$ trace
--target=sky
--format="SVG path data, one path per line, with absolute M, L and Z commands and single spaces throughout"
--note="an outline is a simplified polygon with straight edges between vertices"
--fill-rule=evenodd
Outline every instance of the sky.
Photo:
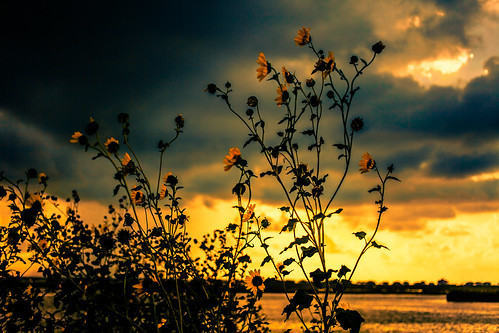
M 102 160 L 91 161 L 91 154 L 68 142 L 74 131 L 83 130 L 91 116 L 99 123 L 103 137 L 119 136 L 120 128 L 115 116 L 122 112 L 130 113 L 131 141 L 148 171 L 157 168 L 157 141 L 172 138 L 175 115 L 182 114 L 186 121 L 183 135 L 166 153 L 166 170 L 175 173 L 184 187 L 182 199 L 190 219 L 187 231 L 198 237 L 235 219 L 235 198 L 230 194 L 238 175 L 223 170 L 222 160 L 232 146 L 242 147 L 248 135 L 242 123 L 228 111 L 221 101 L 205 92 L 206 84 L 232 82 L 234 107 L 244 113 L 247 96 L 256 95 L 269 119 L 275 119 L 280 109 L 274 104 L 275 87 L 269 82 L 255 79 L 259 51 L 277 68 L 284 65 L 303 80 L 309 77 L 315 59 L 307 47 L 300 48 L 292 41 L 300 27 L 309 27 L 315 46 L 335 53 L 336 63 L 348 73 L 350 55 L 369 58 L 371 45 L 381 40 L 387 47 L 359 80 L 360 90 L 352 107 L 352 114 L 363 118 L 366 128 L 357 136 L 353 154 L 359 158 L 368 150 L 380 165 L 395 165 L 395 175 L 403 182 L 389 184 L 386 213 L 377 240 L 391 250 L 371 250 L 365 256 L 353 280 L 435 282 L 443 277 L 453 283 L 477 281 L 499 284 L 499 1 L 492 0 L 308 1 L 234 1 L 139 1 L 76 2 L 60 1 L 33 2 L 28 6 L 12 0 L 0 3 L 0 153 L 0 170 L 13 179 L 22 178 L 24 170 L 33 167 L 49 176 L 49 191 L 65 199 L 76 188 L 83 199 L 81 213 L 89 221 L 100 221 L 109 203 L 114 203 L 112 169 Z M 351 233 L 361 230 L 373 231 L 377 211 L 367 191 L 376 181 L 372 174 L 361 175 L 353 168 L 336 204 L 344 210 L 327 231 L 328 260 L 334 268 L 343 264 L 352 267 L 362 245 Z M 277 238 L 271 248 L 278 252 L 286 242 L 276 232 L 287 220 L 277 208 L 283 205 L 283 197 L 275 183 L 257 183 L 253 194 L 257 215 L 269 217 L 275 227 L 268 234 Z M 258 147 L 250 144 L 241 151 L 255 171 L 265 169 Z M 330 150 L 331 178 L 337 175 L 336 151 Z M 2 224 L 9 222 L 4 200 L 0 208 Z M 264 254 L 255 250 L 252 265 L 257 268 Z

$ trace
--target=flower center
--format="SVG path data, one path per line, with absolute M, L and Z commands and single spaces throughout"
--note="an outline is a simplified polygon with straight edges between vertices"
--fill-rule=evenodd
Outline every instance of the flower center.
M 252 280 L 252 284 L 256 287 L 258 287 L 262 285 L 263 283 L 263 279 L 259 276 L 254 276 Z

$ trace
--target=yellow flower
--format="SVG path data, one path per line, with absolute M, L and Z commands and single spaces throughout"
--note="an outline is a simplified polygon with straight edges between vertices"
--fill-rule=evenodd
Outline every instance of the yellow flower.
M 161 190 L 159 194 L 159 200 L 165 199 L 167 194 L 167 188 L 165 184 L 163 184 Z
M 261 66 L 257 68 L 257 78 L 260 82 L 261 81 L 268 75 L 269 71 L 269 65 L 266 59 L 264 54 L 261 52 L 260 51 L 259 56 L 257 62 L 258 66 L 259 64 Z
M 125 153 L 125 154 L 122 160 L 121 161 L 122 166 L 125 167 L 131 162 L 131 158 L 128 153 Z
M 287 84 L 292 84 L 294 82 L 294 78 L 292 74 L 283 66 L 282 69 L 282 73 Z
M 230 148 L 229 153 L 229 155 L 226 155 L 223 161 L 224 165 L 225 163 L 224 169 L 225 171 L 229 171 L 236 162 L 241 158 L 241 154 L 240 150 L 236 147 L 232 148 Z
M 48 241 L 44 239 L 43 239 L 38 242 L 38 247 L 43 251 L 47 249 L 48 245 Z
M 375 162 L 371 155 L 367 152 L 363 154 L 362 158 L 359 163 L 359 168 L 360 166 L 359 172 L 360 170 L 361 174 L 369 172 L 375 165 Z
M 42 198 L 39 193 L 33 193 L 35 194 L 30 194 L 29 198 L 26 200 L 25 205 L 26 208 L 29 209 L 35 206 L 39 207 L 41 209 L 44 205 L 43 199 Z
M 79 139 L 83 134 L 81 132 L 77 131 L 75 131 L 70 140 L 70 143 L 79 143 Z
M 131 193 L 131 197 L 132 201 L 135 205 L 139 205 L 143 204 L 144 200 L 144 195 L 142 191 L 138 190 L 136 190 L 132 189 Z
M 283 85 L 278 88 L 277 89 L 277 93 L 278 95 L 275 100 L 277 105 L 280 107 L 282 105 L 286 103 L 289 97 L 289 94 L 285 85 Z
M 254 209 L 256 205 L 254 204 L 250 204 L 243 215 L 242 221 L 245 222 L 246 222 L 251 219 L 254 213 Z
M 297 35 L 294 40 L 297 45 L 300 46 L 304 46 L 310 43 L 311 39 L 310 30 L 310 28 L 301 27 L 303 28 L 298 31 Z
M 249 275 L 245 278 L 245 283 L 246 287 L 249 291 L 254 293 L 256 295 L 259 290 L 263 292 L 265 288 L 264 281 L 260 274 L 260 270 L 252 270 L 254 271 L 249 271 Z
M 48 179 L 47 175 L 43 173 L 39 173 L 38 176 L 38 183 L 41 184 L 46 184 L 47 179 Z
M 119 149 L 119 141 L 116 139 L 112 137 L 110 138 L 108 138 L 104 145 L 106 145 L 105 146 L 109 153 L 116 153 Z
M 331 51 L 328 52 L 328 57 L 324 58 L 325 68 L 322 74 L 323 76 L 324 77 L 325 77 L 331 73 L 334 67 L 335 61 L 334 53 Z

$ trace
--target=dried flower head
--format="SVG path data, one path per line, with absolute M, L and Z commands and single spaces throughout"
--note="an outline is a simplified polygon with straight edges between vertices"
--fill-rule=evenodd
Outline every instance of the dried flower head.
M 264 54 L 261 52 L 260 51 L 259 56 L 257 62 L 257 63 L 259 66 L 256 71 L 257 71 L 257 79 L 260 81 L 262 81 L 268 74 L 270 70 L 270 65 L 266 59 Z
M 375 162 L 371 155 L 367 152 L 363 154 L 362 158 L 359 163 L 359 167 L 360 167 L 359 171 L 363 174 L 364 173 L 366 173 L 373 169 L 374 165 L 375 167 Z
M 236 147 L 232 148 L 230 148 L 229 153 L 229 155 L 226 155 L 223 161 L 224 165 L 225 163 L 224 169 L 225 171 L 229 171 L 232 167 L 234 165 L 241 159 L 241 154 L 240 150 Z
M 249 275 L 245 278 L 245 284 L 247 289 L 251 292 L 256 295 L 259 290 L 263 292 L 265 288 L 264 281 L 260 273 L 260 270 L 252 270 L 254 271 L 249 271 Z
M 310 28 L 301 27 L 303 28 L 298 31 L 297 35 L 294 40 L 297 45 L 300 46 L 304 46 L 310 43 L 311 41 Z

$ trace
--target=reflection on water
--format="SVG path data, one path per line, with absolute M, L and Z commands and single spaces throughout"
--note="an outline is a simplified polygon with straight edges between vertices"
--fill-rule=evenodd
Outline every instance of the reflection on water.
M 361 332 L 370 333 L 417 333 L 421 332 L 436 333 L 470 333 L 474 332 L 493 333 L 499 333 L 499 303 L 448 303 L 443 295 L 387 295 L 355 294 L 343 296 L 342 302 L 350 308 L 359 311 L 366 321 L 362 327 Z M 283 294 L 269 294 L 263 296 L 261 304 L 273 331 L 278 333 L 291 328 L 295 332 L 301 332 L 301 324 L 293 314 L 285 324 L 283 321 L 282 310 L 286 304 L 286 300 Z M 336 332 L 345 332 L 339 328 Z

